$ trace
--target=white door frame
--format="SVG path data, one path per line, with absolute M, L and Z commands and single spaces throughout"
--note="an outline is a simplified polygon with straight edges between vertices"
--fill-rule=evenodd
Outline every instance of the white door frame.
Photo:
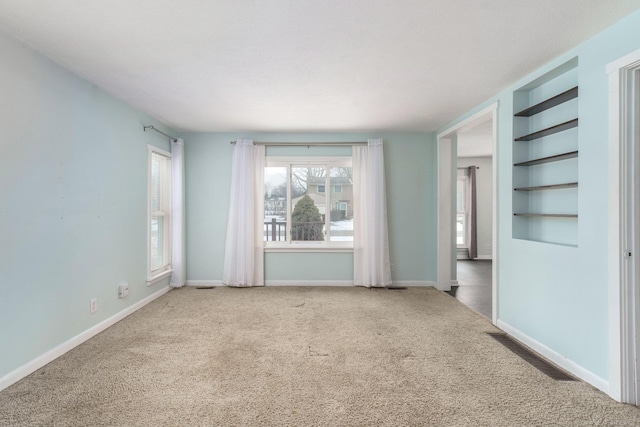
M 625 403 L 640 404 L 640 396 L 637 389 L 636 342 L 637 325 L 636 296 L 639 290 L 637 284 L 640 261 L 640 247 L 635 236 L 640 226 L 636 219 L 640 213 L 637 205 L 639 188 L 634 181 L 640 171 L 637 148 L 640 143 L 638 117 L 640 86 L 640 49 L 609 64 L 606 69 L 609 79 L 609 200 L 608 242 L 609 326 L 609 395 L 615 399 Z
M 437 287 L 441 290 L 451 290 L 451 270 L 456 247 L 454 244 L 455 238 L 453 225 L 454 219 L 456 167 L 456 154 L 457 132 L 463 128 L 478 122 L 486 121 L 489 116 L 492 120 L 493 142 L 493 180 L 492 249 L 492 322 L 496 324 L 498 317 L 498 202 L 498 155 L 497 121 L 498 101 L 442 132 L 437 135 L 438 165 L 438 210 L 437 221 L 438 243 L 438 264 Z

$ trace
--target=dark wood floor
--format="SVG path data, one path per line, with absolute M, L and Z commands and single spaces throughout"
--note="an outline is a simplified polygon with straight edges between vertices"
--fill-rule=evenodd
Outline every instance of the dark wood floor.
M 489 318 L 492 317 L 492 260 L 457 260 L 457 274 L 458 286 L 452 286 L 452 290 L 448 293 L 475 311 Z

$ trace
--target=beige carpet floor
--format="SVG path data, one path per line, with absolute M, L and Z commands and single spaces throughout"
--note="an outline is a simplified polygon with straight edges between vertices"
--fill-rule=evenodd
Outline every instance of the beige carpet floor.
M 498 331 L 488 321 L 445 294 L 428 287 L 397 290 L 353 288 L 292 288 L 218 289 L 201 290 L 189 288 L 172 291 L 112 327 L 0 393 L 0 424 L 4 426 L 419 426 L 640 426 L 640 409 L 618 403 L 581 381 L 555 381 L 531 366 L 485 333 Z

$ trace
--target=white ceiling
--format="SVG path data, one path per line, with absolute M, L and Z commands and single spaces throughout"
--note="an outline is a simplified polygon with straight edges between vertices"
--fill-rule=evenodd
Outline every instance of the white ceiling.
M 640 0 L 263 0 L 1 0 L 0 5 L 0 30 L 21 40 L 76 73 L 179 131 L 432 131 L 485 100 L 522 77 L 640 7 Z

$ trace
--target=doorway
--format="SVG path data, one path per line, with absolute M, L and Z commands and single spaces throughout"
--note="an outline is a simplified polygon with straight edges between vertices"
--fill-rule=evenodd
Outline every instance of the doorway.
M 456 265 L 450 294 L 475 311 L 491 319 L 492 315 L 492 224 L 493 190 L 493 130 L 492 115 L 487 115 L 485 121 L 477 121 L 457 131 L 456 188 L 456 256 L 453 261 Z
M 490 318 L 495 325 L 498 319 L 497 236 L 497 166 L 497 116 L 497 102 L 456 125 L 437 135 L 439 169 L 438 174 L 438 288 L 453 295 L 476 311 Z M 457 190 L 459 174 L 463 176 L 462 181 L 466 181 L 465 171 L 472 167 L 476 167 L 474 173 L 478 179 L 478 171 L 482 174 L 482 217 L 481 227 L 477 226 L 478 217 L 476 216 L 476 242 L 477 252 L 471 256 L 472 260 L 458 262 L 458 258 L 469 258 L 468 230 L 471 224 L 468 206 L 460 206 Z M 465 237 L 459 248 L 461 232 Z M 479 194 L 476 181 L 476 203 Z M 476 214 L 480 213 L 480 207 L 476 205 Z M 470 200 L 470 196 L 463 199 Z

